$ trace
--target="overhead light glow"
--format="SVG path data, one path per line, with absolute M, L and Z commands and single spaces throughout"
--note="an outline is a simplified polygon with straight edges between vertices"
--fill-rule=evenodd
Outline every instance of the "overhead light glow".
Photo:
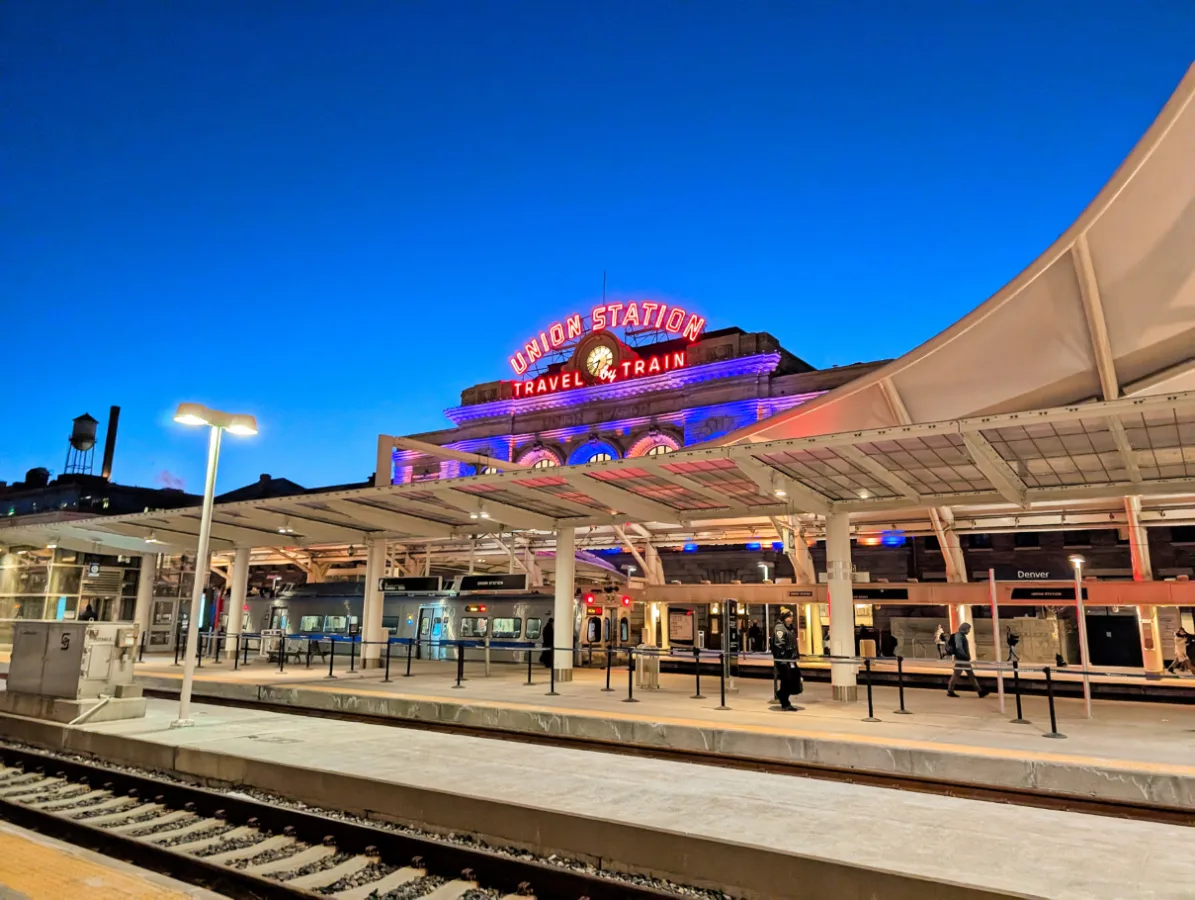
M 230 433 L 243 436 L 256 435 L 258 431 L 256 420 L 254 416 L 245 414 L 236 414 L 229 417 L 228 423 L 225 427 Z
M 186 425 L 202 425 L 209 424 L 209 412 L 202 404 L 192 403 L 181 403 L 176 410 L 174 421 Z
M 787 492 L 781 488 L 776 488 L 774 491 L 774 495 L 778 498 L 783 498 L 787 496 Z

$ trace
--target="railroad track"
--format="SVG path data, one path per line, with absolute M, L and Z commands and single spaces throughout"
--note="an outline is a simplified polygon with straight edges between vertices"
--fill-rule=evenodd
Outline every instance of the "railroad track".
M 801 761 L 772 760 L 706 751 L 640 746 L 574 735 L 533 733 L 425 719 L 406 719 L 341 710 L 315 709 L 278 703 L 203 696 L 200 701 L 205 704 L 371 724 L 574 749 L 727 768 L 825 780 L 1060 811 L 1124 818 L 1148 822 L 1195 827 L 1195 809 L 1142 802 L 1120 801 L 1026 788 L 1001 787 L 901 774 L 879 772 Z M 147 687 L 144 696 L 175 700 L 179 692 Z
M 333 897 L 342 900 L 497 900 L 528 897 L 556 900 L 677 897 L 675 893 L 490 851 L 371 826 L 17 748 L 0 747 L 0 819 L 234 898 L 294 898 Z

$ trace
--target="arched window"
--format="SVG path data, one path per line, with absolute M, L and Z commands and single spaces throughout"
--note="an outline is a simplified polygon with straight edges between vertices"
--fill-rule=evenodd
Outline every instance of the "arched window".
M 589 458 L 589 462 L 604 461 L 608 461 L 614 458 L 609 452 L 598 452 Z
M 634 442 L 627 453 L 627 457 L 655 456 L 670 453 L 680 449 L 680 441 L 670 434 L 660 431 L 647 433 Z
M 543 469 L 557 466 L 558 464 L 556 460 L 550 457 L 543 457 L 538 459 L 533 463 L 532 468 L 539 469 Z
M 599 461 L 605 461 L 619 459 L 621 455 L 621 449 L 612 442 L 594 437 L 574 449 L 569 455 L 567 461 L 569 465 L 576 465 Z
M 497 474 L 500 470 L 490 466 L 486 466 L 482 468 L 481 474 L 486 475 Z
M 651 446 L 644 455 L 651 456 L 661 455 L 673 452 L 673 448 L 667 444 L 661 443 Z
M 533 447 L 520 455 L 517 461 L 522 465 L 538 469 L 542 469 L 561 465 L 563 461 L 561 455 L 554 449 L 541 444 Z

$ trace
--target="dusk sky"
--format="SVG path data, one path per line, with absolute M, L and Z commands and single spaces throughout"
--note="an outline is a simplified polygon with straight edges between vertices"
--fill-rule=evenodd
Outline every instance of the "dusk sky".
M 31 466 L 62 470 L 71 418 L 86 411 L 103 421 L 111 404 L 123 406 L 114 479 L 159 486 L 167 476 L 201 491 L 205 438 L 170 419 L 182 399 L 258 416 L 260 436 L 225 440 L 218 489 L 229 490 L 268 472 L 308 486 L 362 480 L 373 472 L 375 436 L 438 429 L 465 386 L 510 377 L 507 358 L 528 335 L 599 298 L 605 270 L 611 296 L 672 300 L 707 316 L 708 326 L 770 331 L 790 350 L 818 367 L 900 355 L 949 325 L 1008 282 L 1072 222 L 1144 132 L 1195 57 L 1195 5 L 1190 1 L 810 2 L 620 2 L 399 2 L 6 0 L 0 8 L 0 305 L 4 314 L 0 479 L 20 480 Z

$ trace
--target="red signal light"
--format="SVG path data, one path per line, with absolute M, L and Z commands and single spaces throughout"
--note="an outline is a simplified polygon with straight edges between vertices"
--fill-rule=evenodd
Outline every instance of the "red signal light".
M 484 604 L 479 606 L 479 611 L 482 612 L 486 612 L 487 608 Z
M 591 593 L 584 594 L 584 602 L 588 605 L 594 604 L 595 600 L 595 596 Z
M 631 603 L 631 598 L 625 595 L 621 597 L 621 602 L 623 606 L 629 606 Z

